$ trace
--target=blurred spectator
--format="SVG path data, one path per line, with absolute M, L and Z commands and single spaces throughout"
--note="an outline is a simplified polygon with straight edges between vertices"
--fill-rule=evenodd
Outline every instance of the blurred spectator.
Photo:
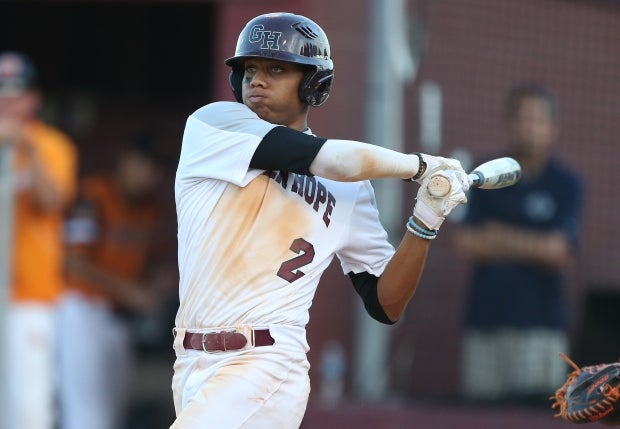
M 0 416 L 2 428 L 51 429 L 54 424 L 54 320 L 57 301 L 64 285 L 62 273 L 63 265 L 62 222 L 65 211 L 75 192 L 77 173 L 77 151 L 73 143 L 65 134 L 41 121 L 38 115 L 44 97 L 37 85 L 37 73 L 30 59 L 24 53 L 0 52 L 0 149 L 12 159 L 13 172 L 9 177 L 14 186 L 13 205 L 4 200 L 5 210 L 12 210 L 14 222 L 9 287 L 11 299 L 7 306 L 5 334 L 1 339 L 6 342 L 5 372 L 1 388 L 6 389 L 6 415 Z
M 163 172 L 151 140 L 139 138 L 133 145 L 122 149 L 117 157 L 115 172 L 106 174 L 93 174 L 85 178 L 81 183 L 77 202 L 71 211 L 65 227 L 65 237 L 67 245 L 67 274 L 68 290 L 62 302 L 59 321 L 62 334 L 59 344 L 60 366 L 59 381 L 60 429 L 112 429 L 124 427 L 127 411 L 136 342 L 130 319 L 137 317 L 148 317 L 156 311 L 163 285 L 157 284 L 167 278 L 157 277 L 158 271 L 152 267 L 153 249 L 157 248 L 158 232 L 162 209 L 158 195 Z
M 558 134 L 556 99 L 547 89 L 537 84 L 523 84 L 512 89 L 507 97 L 506 120 L 511 145 L 508 152 L 491 157 L 507 155 L 516 159 L 522 165 L 522 178 L 515 186 L 493 191 L 471 190 L 465 223 L 456 236 L 456 247 L 462 256 L 471 260 L 473 270 L 466 312 L 462 368 L 464 397 L 471 400 L 512 401 L 533 404 L 541 400 L 547 406 L 550 393 L 563 383 L 567 369 L 564 361 L 558 358 L 558 351 L 568 353 L 567 322 L 564 269 L 574 255 L 581 224 L 583 185 L 579 176 L 561 163 L 553 154 L 552 148 Z

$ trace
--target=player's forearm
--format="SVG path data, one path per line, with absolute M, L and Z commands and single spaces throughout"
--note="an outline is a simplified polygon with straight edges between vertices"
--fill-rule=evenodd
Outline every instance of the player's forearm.
M 564 235 L 559 232 L 534 231 L 497 224 L 493 224 L 478 228 L 467 228 L 460 231 L 456 237 L 456 245 L 461 254 L 473 260 L 485 262 L 494 262 L 507 261 L 528 263 L 558 269 L 567 264 L 571 257 L 570 246 Z
M 32 184 L 31 182 L 30 192 L 36 204 L 42 211 L 49 212 L 55 212 L 65 209 L 68 199 L 60 190 L 49 176 L 39 154 L 30 142 L 25 149 L 30 160 Z
M 392 258 L 378 282 L 378 298 L 387 316 L 393 321 L 397 321 L 401 316 L 407 305 L 414 295 L 421 277 L 430 245 L 430 241 L 406 233 L 398 249 Z
M 111 274 L 103 270 L 97 266 L 87 257 L 75 254 L 70 254 L 67 259 L 67 266 L 71 278 L 77 278 L 87 282 L 98 289 L 98 290 L 107 294 L 118 304 L 127 310 L 140 312 L 151 311 L 156 303 L 156 298 L 153 294 L 150 289 L 143 284 L 133 282 Z
M 506 259 L 533 263 L 555 269 L 558 269 L 564 266 L 570 258 L 570 247 L 564 236 L 560 233 L 555 232 L 549 233 L 544 232 L 520 231 L 515 231 L 511 235 L 498 246 L 498 253 Z
M 412 177 L 417 173 L 419 165 L 418 156 L 410 154 L 405 154 L 378 146 L 360 142 L 345 140 L 328 139 L 324 144 L 309 168 L 312 174 L 329 179 L 340 181 L 354 181 L 385 178 L 399 178 L 404 179 Z

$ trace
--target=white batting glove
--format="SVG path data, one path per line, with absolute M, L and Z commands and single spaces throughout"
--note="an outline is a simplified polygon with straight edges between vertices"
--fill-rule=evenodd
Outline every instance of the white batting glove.
M 425 175 L 417 194 L 416 203 L 412 214 L 421 221 L 428 228 L 432 230 L 438 230 L 448 214 L 459 204 L 464 204 L 468 202 L 465 193 L 469 188 L 471 184 L 471 180 L 465 171 L 461 168 L 459 162 L 459 168 L 446 170 L 436 170 L 430 175 Z M 450 190 L 448 194 L 442 197 L 432 196 L 428 190 L 428 185 L 432 177 L 437 175 L 441 175 L 450 181 Z
M 463 170 L 459 160 L 441 157 L 425 154 L 417 153 L 419 161 L 419 170 L 423 170 L 421 175 L 417 177 L 419 173 L 414 176 L 411 180 L 421 184 L 425 178 L 433 176 L 437 172 L 441 170 Z

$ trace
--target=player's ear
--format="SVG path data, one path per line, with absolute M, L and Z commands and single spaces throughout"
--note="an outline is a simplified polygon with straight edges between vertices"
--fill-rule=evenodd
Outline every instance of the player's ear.
M 242 83 L 244 74 L 242 69 L 234 68 L 229 75 L 229 83 L 234 96 L 237 102 L 243 103 L 242 92 Z

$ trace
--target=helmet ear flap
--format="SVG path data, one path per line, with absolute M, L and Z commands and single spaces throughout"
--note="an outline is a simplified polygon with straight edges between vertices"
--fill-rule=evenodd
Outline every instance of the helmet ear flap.
M 229 81 L 231 89 L 235 97 L 236 101 L 241 103 L 243 102 L 242 95 L 242 82 L 244 74 L 241 69 L 237 68 L 233 68 L 229 75 Z
M 317 69 L 319 68 L 311 70 L 306 73 L 299 87 L 299 96 L 303 102 L 313 107 L 317 107 L 324 103 L 327 99 L 330 91 L 333 80 L 333 70 L 323 69 Z

